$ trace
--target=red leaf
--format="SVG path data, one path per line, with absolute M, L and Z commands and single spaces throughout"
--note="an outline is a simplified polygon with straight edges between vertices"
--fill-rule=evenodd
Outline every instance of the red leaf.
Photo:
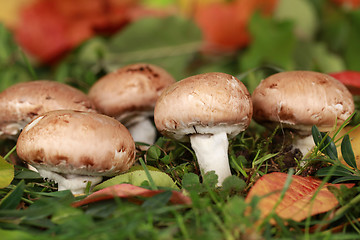
M 20 13 L 20 17 L 18 25 L 14 29 L 16 40 L 24 49 L 38 60 L 42 62 L 49 63 L 55 62 L 65 54 L 75 47 L 95 34 L 110 34 L 119 30 L 130 22 L 142 17 L 152 15 L 160 15 L 159 11 L 144 11 L 138 0 L 72 0 L 38 0 L 23 9 Z
M 340 187 L 340 185 L 344 185 L 351 188 L 354 184 L 332 184 L 326 183 L 317 193 L 314 200 L 312 199 L 315 193 L 321 184 L 321 181 L 311 177 L 292 176 L 292 181 L 284 197 L 275 210 L 276 214 L 285 219 L 291 219 L 297 221 L 301 221 L 305 219 L 309 216 L 311 216 L 329 211 L 338 205 L 338 202 L 335 196 L 329 191 L 327 187 L 330 186 Z M 248 203 L 255 195 L 260 196 L 264 196 L 256 207 L 260 208 L 262 214 L 262 218 L 265 218 L 273 209 L 280 198 L 281 192 L 285 184 L 287 178 L 287 174 L 278 172 L 274 172 L 263 176 L 259 179 L 251 189 L 246 199 Z
M 329 75 L 335 78 L 344 84 L 349 90 L 353 95 L 360 95 L 360 72 L 354 71 L 342 71 L 344 72 L 329 73 Z
M 195 10 L 195 20 L 202 30 L 203 32 L 205 41 L 210 45 L 208 46 L 218 48 L 221 50 L 234 50 L 246 46 L 250 41 L 250 36 L 247 27 L 249 21 L 253 13 L 259 10 L 265 14 L 270 14 L 273 10 L 278 0 L 235 0 L 235 1 L 219 3 L 211 3 L 200 6 Z
M 91 194 L 84 199 L 79 201 L 72 204 L 73 207 L 78 207 L 87 204 L 104 200 L 116 198 L 116 197 L 123 198 L 133 199 L 137 197 L 151 197 L 163 192 L 165 190 L 151 190 L 139 187 L 129 184 L 118 184 L 120 185 L 115 185 L 102 189 Z M 172 195 L 169 201 L 174 204 L 191 204 L 191 199 L 180 192 L 176 191 L 172 191 Z

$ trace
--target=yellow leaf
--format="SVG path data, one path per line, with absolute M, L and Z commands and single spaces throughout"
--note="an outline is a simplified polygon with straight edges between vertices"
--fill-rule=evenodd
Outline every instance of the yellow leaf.
M 0 188 L 3 188 L 8 186 L 12 181 L 14 177 L 14 166 L 6 161 L 4 158 L 0 157 Z

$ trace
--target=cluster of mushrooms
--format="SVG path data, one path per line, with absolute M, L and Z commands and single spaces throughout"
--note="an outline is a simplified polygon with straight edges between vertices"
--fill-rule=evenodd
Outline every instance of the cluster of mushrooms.
M 293 71 L 277 73 L 263 80 L 251 95 L 243 83 L 235 77 L 226 73 L 214 72 L 195 75 L 177 82 L 166 70 L 154 65 L 139 63 L 123 67 L 102 77 L 91 87 L 88 94 L 62 83 L 44 80 L 32 81 L 13 85 L 0 94 L 0 135 L 4 138 L 11 138 L 17 140 L 17 155 L 38 172 L 43 177 L 57 182 L 59 190 L 69 189 L 75 194 L 83 193 L 86 187 L 94 185 L 102 181 L 102 176 L 113 176 L 126 171 L 135 163 L 135 142 L 142 142 L 150 145 L 155 142 L 157 132 L 178 141 L 190 141 L 202 173 L 213 171 L 218 175 L 219 186 L 231 173 L 228 158 L 228 139 L 247 129 L 252 119 L 267 127 L 272 128 L 280 124 L 284 128 L 289 128 L 298 135 L 292 144 L 304 154 L 312 148 L 311 128 L 314 124 L 322 131 L 328 131 L 341 124 L 354 112 L 354 104 L 352 96 L 345 86 L 331 76 L 321 73 L 309 71 Z

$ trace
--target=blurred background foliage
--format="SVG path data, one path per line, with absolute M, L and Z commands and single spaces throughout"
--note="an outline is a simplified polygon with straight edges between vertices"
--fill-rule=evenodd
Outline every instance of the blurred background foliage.
M 1 2 L 0 15 L 0 91 L 15 83 L 37 79 L 50 79 L 70 84 L 79 88 L 86 92 L 99 77 L 124 65 L 137 62 L 146 62 L 158 65 L 166 69 L 178 80 L 198 73 L 217 71 L 233 74 L 241 79 L 251 92 L 266 75 L 283 70 L 312 70 L 329 73 L 347 70 L 360 71 L 360 0 L 196 0 L 95 0 L 91 1 L 81 0 L 76 1 L 66 0 L 13 0 Z

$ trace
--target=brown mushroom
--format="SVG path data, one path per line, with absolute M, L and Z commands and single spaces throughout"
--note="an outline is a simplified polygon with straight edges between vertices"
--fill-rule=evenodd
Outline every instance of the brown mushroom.
M 252 104 L 249 92 L 246 88 L 238 79 L 231 75 L 223 73 L 214 72 L 196 75 L 182 80 L 168 87 L 161 95 L 156 104 L 154 114 L 154 118 L 157 129 L 164 135 L 180 141 L 189 141 L 196 154 L 198 163 L 200 168 L 203 173 L 214 171 L 218 176 L 219 185 L 221 185 L 225 178 L 231 175 L 228 159 L 228 138 L 234 137 L 248 127 L 252 117 Z
M 20 134 L 17 143 L 17 153 L 19 157 L 37 169 L 39 173 L 42 177 L 50 179 L 58 183 L 58 190 L 70 189 L 74 194 L 83 192 L 89 181 L 93 185 L 98 183 L 102 180 L 102 176 L 112 176 L 128 170 L 132 166 L 135 161 L 135 144 L 128 130 L 119 122 L 111 117 L 96 113 L 84 112 L 68 110 L 59 110 L 45 113 L 39 116 L 27 125 Z
M 16 139 L 20 130 L 28 123 L 39 115 L 52 110 L 68 109 L 91 112 L 96 112 L 95 108 L 86 94 L 75 88 L 65 84 L 53 81 L 45 80 L 39 80 L 33 81 L 19 83 L 11 86 L 0 93 L 0 135 L 4 138 L 9 138 Z
M 156 135 L 156 130 L 152 122 L 149 117 L 153 116 L 154 107 L 157 100 L 164 88 L 174 83 L 175 79 L 166 71 L 162 68 L 151 64 L 140 63 L 136 64 L 128 65 L 106 75 L 97 81 L 91 88 L 89 92 L 89 97 L 91 98 L 99 112 L 114 117 L 125 125 L 131 133 L 135 141 L 151 144 L 155 141 Z
M 282 128 L 291 130 L 295 135 L 293 146 L 298 149 L 305 155 L 311 150 L 314 145 L 313 139 L 311 133 L 311 129 L 314 124 L 319 128 L 319 130 L 324 132 L 332 130 L 337 125 L 341 125 L 354 111 L 354 102 L 351 94 L 343 84 L 334 78 L 326 74 L 310 71 L 289 71 L 275 74 L 270 76 L 262 81 L 254 91 L 252 97 L 254 112 L 253 120 L 270 128 L 280 124 Z

